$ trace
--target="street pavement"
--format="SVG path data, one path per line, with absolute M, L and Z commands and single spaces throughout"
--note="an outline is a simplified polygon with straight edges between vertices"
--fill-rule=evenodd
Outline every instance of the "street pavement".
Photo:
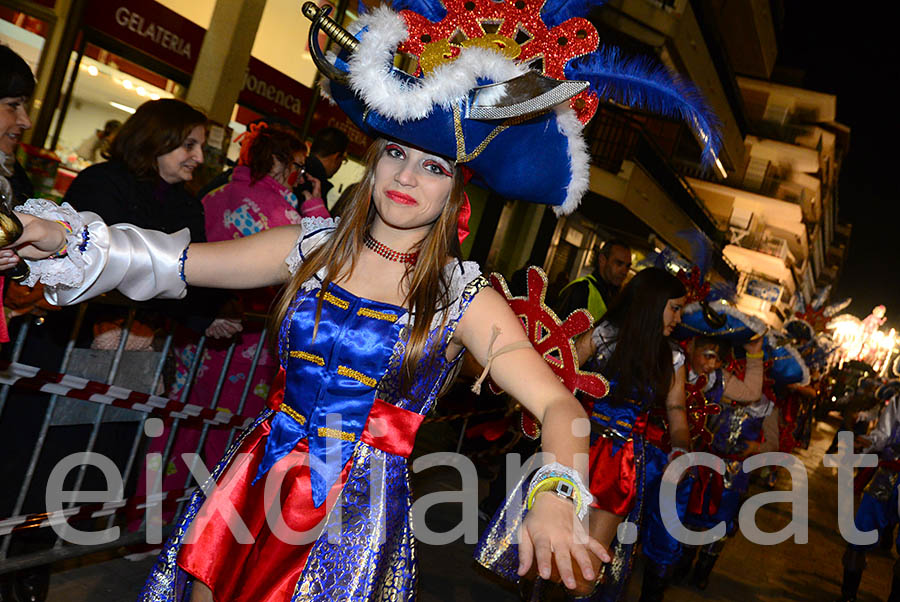
M 823 467 L 822 456 L 834 433 L 833 421 L 817 423 L 810 449 L 796 452 L 809 474 L 809 542 L 801 545 L 790 540 L 774 546 L 762 546 L 751 543 L 739 534 L 728 542 L 705 591 L 700 591 L 684 586 L 672 586 L 665 599 L 671 602 L 691 602 L 701 600 L 755 602 L 807 600 L 828 601 L 838 598 L 842 573 L 841 560 L 845 545 L 837 530 L 837 494 L 835 469 Z M 519 598 L 514 588 L 484 575 L 471 560 L 474 546 L 457 542 L 441 546 L 419 545 L 419 598 L 422 602 L 465 601 L 515 601 Z M 53 574 L 49 602 L 84 602 L 131 600 L 135 598 L 154 560 L 151 556 L 129 560 L 118 555 L 108 554 L 60 563 Z M 862 602 L 882 601 L 888 597 L 895 551 L 877 551 L 870 554 L 858 600 Z M 417 495 L 460 486 L 454 470 L 435 468 L 416 476 Z M 788 504 L 768 504 L 758 511 L 757 524 L 763 531 L 774 532 L 786 526 L 791 518 Z M 436 531 L 452 528 L 459 520 L 459 510 L 452 503 L 435 506 L 426 516 L 429 526 Z M 446 449 L 455 447 L 455 434 L 449 425 L 437 425 L 421 438 L 429 446 Z M 628 599 L 638 600 L 642 568 L 639 563 L 631 581 Z M 792 486 L 786 470 L 780 469 L 775 490 L 787 490 Z M 752 495 L 766 491 L 754 484 Z

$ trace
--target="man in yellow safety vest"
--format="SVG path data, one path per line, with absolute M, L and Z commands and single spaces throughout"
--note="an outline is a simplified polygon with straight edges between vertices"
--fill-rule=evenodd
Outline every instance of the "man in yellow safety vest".
M 607 307 L 619 291 L 627 276 L 632 264 L 630 246 L 619 239 L 610 239 L 605 242 L 597 254 L 597 262 L 593 273 L 572 281 L 561 290 L 557 304 L 558 314 L 563 319 L 576 309 L 585 308 L 589 311 L 595 323 L 606 313 Z

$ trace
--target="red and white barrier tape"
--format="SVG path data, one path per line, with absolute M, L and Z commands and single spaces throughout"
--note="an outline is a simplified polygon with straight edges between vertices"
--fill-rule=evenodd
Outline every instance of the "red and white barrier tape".
M 29 529 L 40 528 L 56 525 L 62 525 L 72 520 L 81 520 L 108 516 L 114 514 L 127 514 L 129 519 L 137 518 L 142 510 L 148 507 L 162 504 L 162 511 L 170 511 L 175 509 L 178 503 L 189 499 L 197 487 L 159 493 L 150 496 L 142 495 L 115 501 L 80 505 L 50 513 L 37 513 L 8 518 L 0 521 L 0 536 Z
M 67 374 L 56 373 L 25 364 L 0 361 L 0 385 L 5 385 L 53 394 L 144 412 L 160 418 L 177 418 L 199 424 L 206 423 L 216 427 L 235 428 L 247 428 L 255 418 L 236 415 L 226 410 L 217 410 L 192 404 L 183 404 L 179 401 L 155 395 L 133 391 L 119 386 L 111 385 Z

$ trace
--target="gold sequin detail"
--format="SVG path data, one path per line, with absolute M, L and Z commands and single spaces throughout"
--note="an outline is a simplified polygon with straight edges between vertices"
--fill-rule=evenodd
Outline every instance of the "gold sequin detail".
M 604 414 L 602 414 L 598 412 L 593 412 L 593 416 L 598 418 L 601 420 L 609 422 L 612 419 L 608 416 Z
M 633 426 L 629 423 L 621 420 L 617 420 L 616 423 L 618 425 L 629 429 Z
M 329 292 L 324 292 L 324 300 L 344 310 L 349 309 L 349 302 L 345 300 L 339 298 L 335 296 Z
M 337 370 L 338 374 L 352 378 L 370 387 L 375 387 L 378 382 L 374 379 L 348 367 L 340 365 Z
M 302 425 L 306 423 L 306 419 L 304 416 L 288 405 L 283 402 L 280 407 L 280 411 L 284 412 L 286 414 L 297 422 Z
M 318 436 L 338 439 L 350 442 L 355 441 L 355 436 L 354 434 L 326 427 L 318 427 Z
M 289 354 L 291 358 L 302 359 L 316 364 L 320 366 L 326 365 L 323 357 L 304 351 L 295 351 L 291 350 Z
M 367 308 L 363 307 L 358 310 L 357 315 L 391 322 L 395 322 L 399 318 L 394 314 L 386 312 L 381 312 Z

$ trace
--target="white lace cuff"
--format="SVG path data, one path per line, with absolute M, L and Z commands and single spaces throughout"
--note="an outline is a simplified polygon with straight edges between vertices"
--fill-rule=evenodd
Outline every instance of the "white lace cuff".
M 179 273 L 180 258 L 190 241 L 188 228 L 172 234 L 138 228 L 129 224 L 116 224 L 109 226 L 96 214 L 89 212 L 76 213 L 67 203 L 59 207 L 48 201 L 32 199 L 17 210 L 46 219 L 65 221 L 74 229 L 68 240 L 67 255 L 63 258 L 28 261 L 32 273 L 25 283 L 31 285 L 39 281 L 45 285 L 45 296 L 49 302 L 58 305 L 71 305 L 117 289 L 133 300 L 141 301 L 153 298 L 182 298 L 186 293 L 186 286 Z
M 33 261 L 25 260 L 30 269 L 30 275 L 21 283 L 30 287 L 39 282 L 47 286 L 56 287 L 76 287 L 83 283 L 85 264 L 82 256 L 88 246 L 86 229 L 82 218 L 68 202 L 60 205 L 48 200 L 40 199 L 30 199 L 14 209 L 18 212 L 54 221 L 63 221 L 69 224 L 72 230 L 67 237 L 67 253 L 64 257 Z

